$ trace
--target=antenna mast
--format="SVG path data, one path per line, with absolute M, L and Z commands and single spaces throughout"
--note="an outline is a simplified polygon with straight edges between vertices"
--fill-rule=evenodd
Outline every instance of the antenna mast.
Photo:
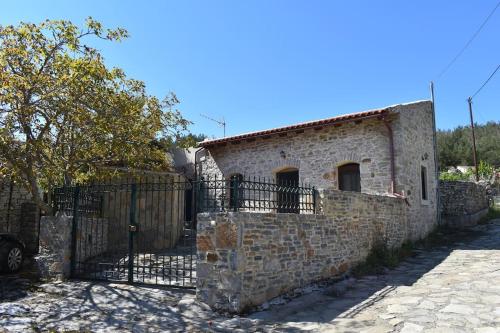
M 202 114 L 199 115 L 201 116 L 216 123 L 221 127 L 223 127 L 223 132 L 225 138 L 226 135 L 226 123 L 224 117 L 222 117 L 222 120 L 220 120 L 214 119 L 206 115 Z

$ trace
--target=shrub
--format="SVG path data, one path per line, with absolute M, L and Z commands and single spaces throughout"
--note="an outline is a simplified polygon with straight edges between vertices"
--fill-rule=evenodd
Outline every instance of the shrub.
M 370 252 L 365 261 L 357 265 L 353 270 L 353 274 L 356 276 L 379 274 L 383 273 L 385 268 L 393 268 L 397 266 L 403 258 L 411 256 L 413 252 L 413 245 L 409 242 L 405 242 L 401 248 L 390 249 L 383 244 L 376 245 Z
M 480 178 L 486 180 L 487 180 L 491 179 L 495 171 L 495 170 L 494 166 L 482 160 L 481 160 L 478 167 L 478 173 Z
M 440 180 L 449 181 L 465 181 L 470 180 L 471 177 L 473 172 L 471 168 L 464 173 L 457 171 L 459 172 L 441 172 L 439 178 Z

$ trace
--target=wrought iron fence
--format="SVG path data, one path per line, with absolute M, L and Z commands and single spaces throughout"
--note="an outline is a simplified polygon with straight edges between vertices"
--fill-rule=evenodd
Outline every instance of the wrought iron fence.
M 144 182 L 134 183 L 141 191 L 186 190 L 192 188 L 194 193 L 192 194 L 196 207 L 196 212 L 239 211 L 253 211 L 287 213 L 315 213 L 317 194 L 315 187 L 289 182 L 283 182 L 277 183 L 274 179 L 257 177 L 245 177 L 241 176 L 228 178 L 224 178 L 220 176 L 205 176 L 197 182 L 189 182 L 185 181 L 172 183 L 158 183 Z M 68 215 L 74 215 L 74 207 L 77 207 L 79 215 L 98 217 L 102 216 L 104 193 L 111 191 L 116 191 L 118 186 L 123 191 L 129 191 L 133 183 L 129 182 L 120 184 L 95 184 L 84 186 L 64 187 L 55 189 L 52 196 L 53 211 L 64 212 Z M 80 191 L 78 197 L 74 193 L 77 189 Z M 78 202 L 73 201 L 77 198 Z
M 226 211 L 254 211 L 288 213 L 316 213 L 316 204 L 317 192 L 315 188 L 310 186 L 291 181 L 285 181 L 277 182 L 273 179 L 256 177 L 251 178 L 239 175 L 228 179 L 218 176 L 204 176 L 204 178 L 197 182 L 196 186 L 197 212 L 203 212 Z
M 77 207 L 78 213 L 88 216 L 98 217 L 102 215 L 103 197 L 103 191 L 97 189 L 100 187 L 82 186 L 69 186 L 54 189 L 52 196 L 52 205 L 54 212 L 63 212 L 69 215 L 74 215 L 74 207 Z M 78 191 L 78 195 L 76 195 L 76 191 Z

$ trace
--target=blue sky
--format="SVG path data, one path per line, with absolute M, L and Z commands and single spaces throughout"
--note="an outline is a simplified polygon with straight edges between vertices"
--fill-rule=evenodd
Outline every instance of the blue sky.
M 438 74 L 464 45 L 496 4 L 498 0 L 464 1 L 383 1 L 300 1 L 278 0 L 246 1 L 102 1 L 5 1 L 1 3 L 0 24 L 16 24 L 20 21 L 38 22 L 45 19 L 68 19 L 80 25 L 90 15 L 110 27 L 120 26 L 127 29 L 132 37 L 121 43 L 91 42 L 101 49 L 109 65 L 121 67 L 132 77 L 145 81 L 149 92 L 160 97 L 173 90 L 181 101 L 179 108 L 187 118 L 193 121 L 192 132 L 221 137 L 222 129 L 199 115 L 205 114 L 215 118 L 226 117 L 228 135 L 268 128 L 417 100 L 430 98 L 429 82 L 435 79 L 437 122 L 438 128 L 451 128 L 468 123 L 467 97 L 474 93 L 500 62 L 500 8 L 492 17 L 481 33 L 447 73 L 437 81 Z M 500 121 L 500 73 L 477 96 L 474 103 L 477 122 L 483 123 L 489 120 Z

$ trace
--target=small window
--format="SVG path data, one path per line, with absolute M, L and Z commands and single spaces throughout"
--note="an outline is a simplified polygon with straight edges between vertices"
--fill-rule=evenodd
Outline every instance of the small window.
M 427 169 L 425 166 L 421 166 L 421 194 L 422 200 L 428 200 L 427 180 Z
M 349 163 L 338 167 L 338 176 L 339 190 L 348 191 L 361 192 L 360 179 L 360 171 L 359 164 L 355 163 Z
M 229 186 L 229 202 L 230 208 L 239 208 L 241 207 L 241 203 L 244 198 L 243 197 L 243 189 L 240 184 L 243 182 L 243 175 L 241 174 L 235 174 L 230 177 Z

